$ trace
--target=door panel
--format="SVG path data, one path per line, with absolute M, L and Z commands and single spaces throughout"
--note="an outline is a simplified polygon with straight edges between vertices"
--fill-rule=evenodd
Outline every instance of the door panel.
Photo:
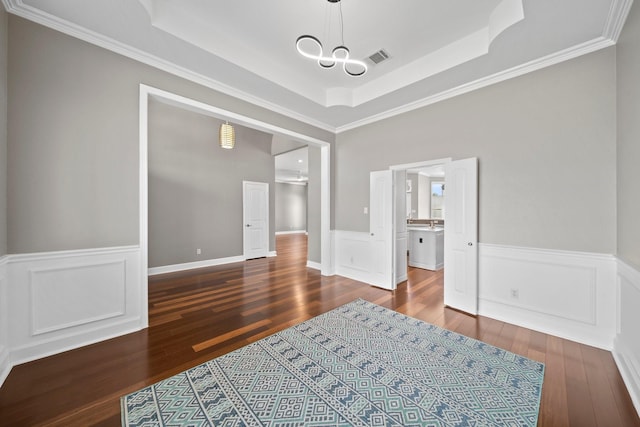
M 478 182 L 476 157 L 447 163 L 445 167 L 445 226 L 444 245 L 445 249 L 444 262 L 445 267 L 444 278 L 444 303 L 448 306 L 475 315 L 478 311 L 478 279 L 477 218 L 478 207 L 477 190 Z
M 268 256 L 269 234 L 269 187 L 268 183 L 264 183 L 243 181 L 243 224 L 244 228 L 243 237 L 243 250 L 245 259 L 264 257 Z
M 393 270 L 394 261 L 393 244 L 393 175 L 391 170 L 370 172 L 370 241 L 372 252 L 372 263 L 371 280 L 374 285 L 387 289 L 395 289 L 395 284 Z
M 394 267 L 395 275 L 395 285 L 407 280 L 407 251 L 408 247 L 407 216 L 407 209 L 406 205 L 407 201 L 407 194 L 406 174 L 406 170 L 395 170 L 393 174 L 394 184 L 394 221 L 395 241 L 394 245 L 395 263 Z

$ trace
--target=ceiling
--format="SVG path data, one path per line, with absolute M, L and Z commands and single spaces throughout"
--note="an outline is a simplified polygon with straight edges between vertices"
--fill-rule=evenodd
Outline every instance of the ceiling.
M 90 0 L 1 0 L 10 12 L 223 92 L 330 131 L 339 132 L 429 104 L 615 44 L 633 0 L 343 0 L 334 4 L 324 0 Z M 339 64 L 327 70 L 296 52 L 296 39 L 303 35 L 311 35 L 321 40 L 325 56 L 343 41 L 350 51 L 349 58 L 365 61 L 369 70 L 359 78 L 347 75 Z M 390 58 L 376 65 L 367 58 L 382 48 Z

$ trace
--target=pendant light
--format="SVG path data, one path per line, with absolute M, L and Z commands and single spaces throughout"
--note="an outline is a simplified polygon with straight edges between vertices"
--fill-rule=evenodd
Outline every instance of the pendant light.
M 235 144 L 235 131 L 232 125 L 230 125 L 228 121 L 220 125 L 219 134 L 219 143 L 221 148 L 228 149 L 233 149 Z

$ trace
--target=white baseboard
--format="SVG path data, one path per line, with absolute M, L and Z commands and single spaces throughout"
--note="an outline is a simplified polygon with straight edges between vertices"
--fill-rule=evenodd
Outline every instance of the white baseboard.
M 321 271 L 321 264 L 313 261 L 307 260 L 307 262 L 306 266 L 309 268 L 315 269 L 316 270 Z
M 612 350 L 616 319 L 615 284 L 616 261 L 612 255 L 527 248 L 500 245 L 480 244 L 479 249 L 479 311 L 482 315 L 531 329 L 607 350 Z
M 268 255 L 266 256 L 271 257 L 276 257 L 277 255 L 277 251 L 269 251 Z
M 4 382 L 9 374 L 11 370 L 13 365 L 11 364 L 9 350 L 5 347 L 0 347 L 0 388 Z
M 292 230 L 290 231 L 283 231 L 275 232 L 275 235 L 280 235 L 297 234 L 307 234 L 307 231 L 305 230 Z
M 1 268 L 5 278 L 0 277 L 0 314 L 7 329 L 0 332 L 0 337 L 6 341 L 0 343 L 0 375 L 5 376 L 12 366 L 129 333 L 144 328 L 147 319 L 142 319 L 147 299 L 143 292 L 146 287 L 141 278 L 140 248 L 136 246 L 9 255 Z
M 640 271 L 632 267 L 618 258 L 617 288 L 618 301 L 618 316 L 617 333 L 614 343 L 613 355 L 637 412 L 640 417 L 640 336 L 637 331 L 640 323 Z
M 241 262 L 245 260 L 243 256 L 232 256 L 234 257 L 229 257 L 214 259 L 178 264 L 156 267 L 149 268 L 148 272 L 149 276 L 188 270 L 193 269 L 209 267 L 233 263 L 237 262 Z

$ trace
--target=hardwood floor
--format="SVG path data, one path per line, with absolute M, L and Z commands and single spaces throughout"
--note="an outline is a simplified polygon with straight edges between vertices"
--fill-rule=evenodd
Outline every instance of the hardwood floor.
M 640 426 L 640 422 L 610 352 L 601 350 L 480 316 L 475 318 L 443 307 L 443 273 L 411 268 L 408 281 L 392 293 L 341 277 L 322 277 L 317 271 L 306 268 L 306 239 L 304 235 L 284 235 L 277 238 L 277 257 L 191 271 L 154 276 L 149 279 L 149 301 L 150 327 L 145 330 L 15 367 L 0 390 L 0 426 L 54 425 L 59 426 L 120 425 L 119 397 L 140 388 L 353 300 L 361 298 L 545 363 L 546 367 L 538 426 Z

